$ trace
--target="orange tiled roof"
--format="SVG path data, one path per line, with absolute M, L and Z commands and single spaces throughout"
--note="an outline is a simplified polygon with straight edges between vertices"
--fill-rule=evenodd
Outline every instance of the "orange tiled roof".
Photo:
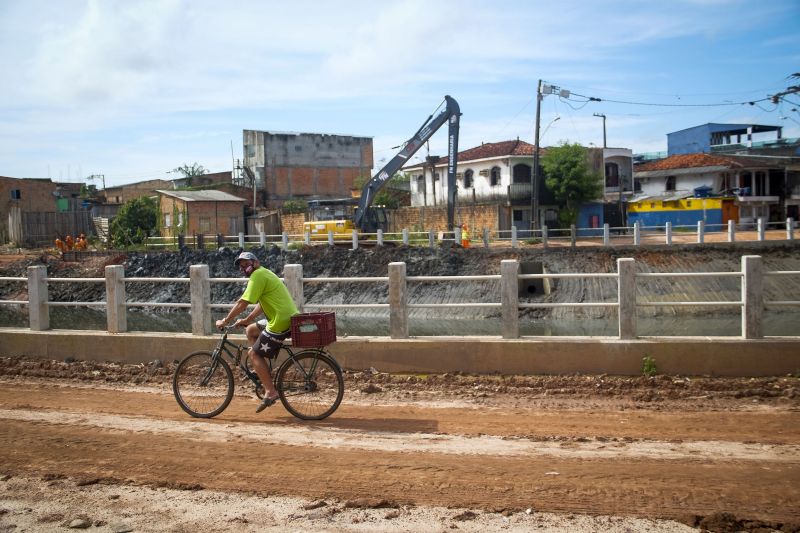
M 469 161 L 496 157 L 519 156 L 534 156 L 534 145 L 520 140 L 510 140 L 493 143 L 483 143 L 482 145 L 459 152 L 457 159 L 458 163 Z M 434 159 L 434 165 L 446 164 L 447 156 L 439 156 Z M 546 147 L 540 151 L 540 155 L 546 154 Z
M 747 158 L 738 157 L 732 158 L 721 156 L 717 156 L 704 153 L 695 153 L 691 154 L 684 154 L 674 155 L 662 160 L 652 162 L 635 166 L 635 173 L 644 172 L 692 168 L 713 167 L 742 168 L 746 166 L 768 166 L 762 162 Z

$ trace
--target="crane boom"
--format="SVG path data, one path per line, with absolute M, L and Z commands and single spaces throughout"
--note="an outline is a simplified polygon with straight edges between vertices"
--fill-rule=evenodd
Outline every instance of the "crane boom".
M 446 107 L 437 117 L 430 116 L 417 131 L 404 145 L 401 151 L 393 158 L 374 176 L 363 187 L 354 221 L 356 226 L 362 231 L 374 231 L 374 217 L 370 217 L 370 208 L 376 195 L 385 184 L 422 146 L 444 123 L 448 122 L 448 173 L 447 182 L 448 190 L 447 194 L 448 226 L 451 230 L 454 222 L 456 191 L 456 179 L 460 110 L 459 106 L 455 99 L 446 94 L 445 99 Z

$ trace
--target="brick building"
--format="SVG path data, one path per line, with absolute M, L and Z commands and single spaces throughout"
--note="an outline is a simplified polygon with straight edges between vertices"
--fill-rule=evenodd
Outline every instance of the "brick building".
M 20 214 L 31 213 L 52 212 L 56 211 L 56 198 L 57 185 L 49 179 L 24 179 L 0 176 L 0 243 L 9 242 L 9 220 L 12 209 Z
M 213 190 L 198 191 L 170 190 L 158 190 L 161 232 L 162 236 L 205 234 L 235 235 L 245 231 L 244 206 L 245 200 L 224 192 Z
M 107 204 L 122 204 L 130 200 L 144 196 L 155 196 L 158 189 L 172 188 L 171 182 L 167 180 L 156 179 L 154 180 L 149 180 L 122 185 L 114 187 L 108 187 L 102 191 Z
M 372 138 L 308 133 L 274 133 L 263 131 L 243 130 L 244 163 L 243 183 L 255 181 L 256 187 L 265 192 L 265 204 L 270 207 L 280 207 L 285 200 L 294 198 L 305 199 L 327 199 L 348 197 L 356 179 L 360 177 L 370 178 L 373 164 Z

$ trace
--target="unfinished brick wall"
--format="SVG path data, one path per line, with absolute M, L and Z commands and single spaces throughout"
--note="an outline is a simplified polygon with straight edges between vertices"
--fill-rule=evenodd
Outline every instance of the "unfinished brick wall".
M 437 231 L 447 231 L 447 211 L 445 207 L 429 207 L 403 207 L 390 212 L 390 232 L 399 232 L 406 228 L 412 231 L 426 231 L 430 229 Z M 494 204 L 464 206 L 457 208 L 456 219 L 456 224 L 467 224 L 474 236 L 485 227 L 493 231 L 497 231 L 499 227 L 499 206 Z
M 306 221 L 307 213 L 298 213 L 294 214 L 281 214 L 281 221 L 282 231 L 287 233 L 290 235 L 303 235 L 303 223 Z

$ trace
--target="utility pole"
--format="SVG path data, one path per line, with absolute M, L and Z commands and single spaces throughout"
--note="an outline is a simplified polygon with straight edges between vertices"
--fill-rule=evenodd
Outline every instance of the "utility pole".
M 531 227 L 533 231 L 539 229 L 538 217 L 539 203 L 538 191 L 539 175 L 539 143 L 540 121 L 540 110 L 542 98 L 542 80 L 539 78 L 537 89 L 537 99 L 535 119 L 534 166 L 533 170 L 531 198 Z
M 594 113 L 593 116 L 597 117 L 601 117 L 603 120 L 603 147 L 607 149 L 606 134 L 606 115 L 601 113 Z

